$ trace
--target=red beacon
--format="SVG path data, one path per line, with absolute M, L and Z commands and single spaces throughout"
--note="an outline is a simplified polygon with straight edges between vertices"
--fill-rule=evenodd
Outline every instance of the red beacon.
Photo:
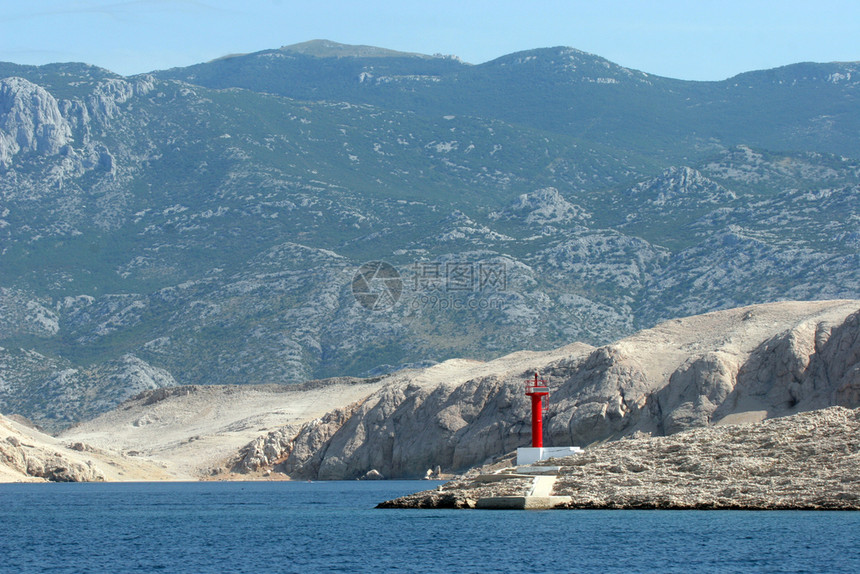
M 525 383 L 526 389 L 526 395 L 531 397 L 532 423 L 532 448 L 543 448 L 543 416 L 548 407 L 548 400 L 544 403 L 543 398 L 549 396 L 549 389 L 545 380 L 540 380 L 537 371 L 532 379 L 527 379 Z

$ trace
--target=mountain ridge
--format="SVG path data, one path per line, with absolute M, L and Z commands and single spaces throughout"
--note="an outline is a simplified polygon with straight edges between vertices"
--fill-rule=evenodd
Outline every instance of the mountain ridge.
M 675 155 L 708 141 L 694 134 L 712 129 L 704 126 L 720 122 L 745 136 L 731 143 L 790 150 L 808 146 L 807 135 L 776 127 L 806 116 L 807 121 L 836 112 L 846 120 L 845 107 L 823 109 L 817 93 L 787 96 L 787 87 L 815 90 L 840 85 L 849 101 L 856 101 L 855 78 L 859 77 L 853 64 L 798 64 L 771 70 L 746 72 L 722 81 L 696 82 L 665 78 L 630 69 L 573 48 L 557 47 L 522 51 L 469 67 L 453 61 L 396 57 L 380 64 L 379 58 L 320 58 L 311 66 L 295 59 L 272 60 L 263 51 L 232 62 L 229 70 L 206 64 L 154 74 L 159 77 L 181 79 L 221 89 L 230 86 L 271 92 L 294 98 L 356 101 L 432 115 L 459 114 L 478 116 L 491 110 L 495 118 L 555 132 L 578 131 L 629 148 L 641 144 L 626 137 L 624 126 L 636 123 L 649 130 L 649 139 L 667 147 L 664 153 Z M 764 98 L 779 99 L 792 115 L 780 114 L 781 106 L 764 106 L 757 110 L 760 119 L 749 125 L 755 116 L 736 123 L 737 106 L 749 107 Z M 614 108 L 615 120 L 599 112 L 607 103 Z M 293 83 L 265 80 L 267 74 L 275 78 L 292 77 Z M 852 146 L 847 131 L 840 138 L 839 146 Z M 667 139 L 663 132 L 672 122 L 678 126 Z M 789 149 L 774 144 L 800 139 Z M 758 142 L 750 137 L 753 133 L 767 138 Z M 712 92 L 709 100 L 701 101 L 704 92 Z M 815 71 L 815 80 L 808 79 L 810 71 Z M 850 156 L 860 156 L 855 146 Z M 746 80 L 742 88 L 737 80 Z

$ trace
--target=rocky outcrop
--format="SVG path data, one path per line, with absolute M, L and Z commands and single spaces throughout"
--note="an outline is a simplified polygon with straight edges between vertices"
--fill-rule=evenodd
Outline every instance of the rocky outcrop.
M 496 377 L 488 377 L 457 385 L 439 385 L 432 389 L 408 383 L 390 384 L 351 409 L 336 411 L 327 418 L 304 425 L 294 440 L 294 445 L 283 467 L 284 472 L 295 478 L 338 479 L 358 478 L 373 468 L 386 477 L 423 477 L 428 469 L 442 463 L 445 468 L 462 468 L 481 463 L 494 453 L 510 451 L 524 441 L 527 431 L 520 415 L 526 404 L 518 385 L 508 383 Z
M 599 349 L 581 348 L 565 358 L 545 363 L 540 370 L 554 388 L 545 422 L 547 444 L 587 446 L 644 431 L 655 436 L 670 435 L 693 428 L 776 417 L 835 405 L 856 408 L 860 383 L 860 311 L 850 303 L 786 303 L 739 309 L 673 321 Z M 440 384 L 429 388 L 404 381 L 387 385 L 359 404 L 304 425 L 289 445 L 281 435 L 277 439 L 287 475 L 303 478 L 334 479 L 357 478 L 374 468 L 387 477 L 420 477 L 438 464 L 445 470 L 461 470 L 500 457 L 529 442 L 528 408 L 522 382 L 532 374 L 525 370 L 484 374 L 461 384 Z
M 555 50 L 468 68 L 439 59 L 397 58 L 396 69 L 381 70 L 381 60 L 346 71 L 339 62 L 313 58 L 295 69 L 296 58 L 270 51 L 229 61 L 187 69 L 125 78 L 84 64 L 6 67 L 0 115 L 0 172 L 0 288 L 23 290 L 40 306 L 0 319 L 0 347 L 28 350 L 65 365 L 47 378 L 19 359 L 10 378 L 34 387 L 49 379 L 57 383 L 50 393 L 30 390 L 25 416 L 60 414 L 59 425 L 88 418 L 94 412 L 56 407 L 64 383 L 77 384 L 76 394 L 100 395 L 89 378 L 67 372 L 132 355 L 171 372 L 182 384 L 239 384 L 292 383 L 340 373 L 377 373 L 457 356 L 488 359 L 526 347 L 548 349 L 576 340 L 602 345 L 669 318 L 764 301 L 860 297 L 858 266 L 860 195 L 855 110 L 836 122 L 855 90 L 857 65 L 816 66 L 816 97 L 796 88 L 810 77 L 781 69 L 785 97 L 778 113 L 753 95 L 771 94 L 773 72 L 758 75 L 749 98 L 729 98 L 737 126 L 728 130 L 724 110 L 716 117 L 699 114 L 737 86 L 672 83 L 650 75 L 628 96 L 594 99 L 591 89 L 630 90 L 629 73 L 580 54 L 572 59 Z M 350 282 L 363 262 L 379 256 L 396 268 L 404 285 L 395 305 L 372 318 L 353 296 Z M 811 151 L 785 154 L 735 145 L 751 141 L 765 148 Z M 672 103 L 655 116 L 649 107 L 671 94 Z M 356 82 L 363 69 L 374 81 Z M 580 97 L 594 109 L 572 104 Z M 515 107 L 499 103 L 514 95 Z M 525 95 L 540 105 L 523 106 Z
M 105 364 L 104 372 L 98 377 L 98 381 L 104 385 L 105 396 L 104 400 L 107 405 L 117 404 L 144 391 L 173 387 L 178 385 L 171 373 L 164 369 L 151 365 L 134 355 L 126 354 L 115 361 Z M 92 408 L 97 411 L 106 410 L 105 406 L 96 404 Z
M 105 478 L 103 474 L 90 460 L 82 461 L 73 460 L 63 452 L 64 448 L 51 449 L 46 445 L 29 440 L 15 431 L 10 421 L 0 415 L 0 468 L 0 475 L 8 473 L 17 474 L 19 479 L 42 479 L 54 482 L 80 482 L 101 481 Z M 77 450 L 85 450 L 82 444 Z
M 248 473 L 257 471 L 275 465 L 288 455 L 292 447 L 292 441 L 296 433 L 296 427 L 287 426 L 271 431 L 265 435 L 259 437 L 241 449 L 239 453 L 238 460 L 231 465 L 231 470 L 235 472 Z
M 329 468 L 340 464 L 340 458 L 334 457 L 328 458 L 326 465 L 327 469 L 322 471 L 320 469 L 326 456 L 329 444 L 336 435 L 343 430 L 344 425 L 349 422 L 358 409 L 362 407 L 364 401 L 360 401 L 339 409 L 335 410 L 321 417 L 304 424 L 298 433 L 283 450 L 281 456 L 285 459 L 280 468 L 286 473 L 298 477 L 316 477 L 325 476 L 330 473 Z M 353 437 L 356 444 L 360 444 L 361 435 Z M 334 475 L 341 478 L 349 475 Z
M 676 342 L 664 341 L 666 345 L 680 344 L 678 350 L 690 349 L 673 365 L 661 364 L 662 374 L 654 373 L 654 365 L 642 365 L 648 358 L 647 347 L 624 342 L 598 349 L 572 374 L 556 393 L 548 426 L 554 444 L 588 444 L 640 431 L 663 435 L 727 420 L 759 419 L 838 405 L 853 408 L 857 381 L 860 310 L 838 318 L 821 315 L 801 318 L 791 327 L 769 336 L 760 334 L 765 340 L 757 344 L 751 336 L 769 319 L 767 305 L 725 312 L 724 317 L 734 314 L 733 324 L 707 348 L 699 341 Z
M 660 176 L 638 184 L 629 190 L 629 194 L 641 197 L 649 207 L 679 207 L 687 209 L 699 208 L 707 204 L 720 205 L 733 201 L 737 198 L 736 194 L 704 176 L 697 170 L 685 166 L 683 167 L 671 167 L 663 171 Z
M 529 225 L 566 224 L 577 221 L 585 221 L 591 218 L 590 214 L 583 208 L 564 199 L 555 187 L 547 187 L 528 193 L 520 195 L 509 207 L 502 212 L 495 212 L 490 215 L 491 219 L 498 220 L 521 219 Z
M 71 126 L 61 114 L 57 100 L 45 89 L 23 78 L 10 77 L 0 79 L 0 167 L 8 167 L 11 163 L 12 157 L 19 153 L 34 152 L 44 155 L 54 155 L 73 140 Z
M 737 371 L 737 382 L 733 390 L 714 413 L 714 420 L 719 420 L 742 405 L 764 409 L 771 415 L 782 415 L 795 411 L 810 410 L 836 405 L 852 408 L 860 406 L 858 391 L 860 387 L 860 310 L 848 316 L 839 325 L 826 321 L 806 322 L 789 331 L 773 337 L 763 342 Z
M 713 351 L 690 358 L 670 376 L 668 385 L 656 393 L 654 403 L 660 416 L 657 425 L 664 434 L 672 434 L 686 428 L 710 425 L 712 415 L 718 406 L 722 405 L 735 388 L 738 366 L 736 358 L 724 352 Z
M 148 389 L 118 408 L 63 432 L 62 440 L 155 461 L 183 478 L 213 475 L 213 469 L 225 478 L 287 475 L 295 479 L 356 479 L 374 469 L 386 478 L 424 478 L 430 468 L 443 475 L 501 460 L 530 441 L 529 406 L 522 384 L 538 370 L 552 390 L 544 425 L 547 446 L 592 446 L 642 432 L 656 436 L 671 435 L 694 428 L 761 420 L 834 405 L 856 408 L 860 301 L 824 302 L 786 302 L 730 310 L 673 320 L 599 348 L 578 343 L 550 351 L 522 351 L 488 362 L 460 359 L 370 379 L 338 379 L 295 385 L 189 386 Z M 111 387 L 152 388 L 150 382 L 171 381 L 130 355 L 103 375 L 119 377 Z M 0 391 L 7 378 L 4 364 L 21 356 L 0 349 Z M 83 369 L 67 366 L 64 386 L 74 390 Z M 71 401 L 70 395 L 56 397 L 56 404 Z M 20 396 L 10 387 L 3 396 Z
M 559 467 L 552 495 L 571 497 L 562 508 L 753 509 L 860 509 L 860 409 L 834 407 L 756 423 L 690 430 L 665 437 L 635 436 L 590 448 L 575 456 L 539 463 Z M 526 496 L 531 482 L 500 481 L 491 485 L 472 474 L 454 480 L 437 490 L 415 494 L 381 504 L 385 508 L 470 508 L 476 505 L 468 503 L 485 497 Z
M 104 142 L 94 138 L 94 132 L 103 137 L 105 128 L 123 131 L 122 127 L 112 127 L 112 120 L 121 115 L 123 105 L 136 96 L 144 96 L 154 89 L 155 80 L 152 76 L 145 75 L 132 79 L 106 78 L 96 83 L 91 93 L 85 97 L 59 100 L 42 86 L 20 77 L 0 78 L 0 168 L 11 168 L 16 155 L 32 153 L 41 156 L 59 156 L 46 177 L 58 187 L 63 187 L 66 179 L 75 188 L 73 180 L 92 170 L 114 175 L 117 168 L 116 151 L 111 151 Z M 94 184 L 93 191 L 102 194 L 105 190 Z

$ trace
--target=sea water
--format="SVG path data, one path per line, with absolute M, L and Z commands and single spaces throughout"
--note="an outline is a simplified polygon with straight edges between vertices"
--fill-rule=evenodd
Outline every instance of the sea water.
M 438 485 L 434 482 L 401 481 L 353 482 L 252 482 L 20 484 L 0 484 L 0 572 L 175 572 L 179 573 L 248 572 L 764 572 L 860 572 L 860 512 L 618 511 L 377 510 L 373 506 L 382 501 Z

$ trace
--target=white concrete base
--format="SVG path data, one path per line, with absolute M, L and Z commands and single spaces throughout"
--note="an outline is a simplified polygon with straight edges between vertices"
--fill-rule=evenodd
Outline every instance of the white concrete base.
M 570 447 L 544 447 L 540 448 L 530 447 L 517 448 L 517 466 L 523 466 L 532 464 L 538 461 L 545 460 L 551 458 L 569 456 L 576 454 L 583 450 L 579 447 L 568 446 Z

